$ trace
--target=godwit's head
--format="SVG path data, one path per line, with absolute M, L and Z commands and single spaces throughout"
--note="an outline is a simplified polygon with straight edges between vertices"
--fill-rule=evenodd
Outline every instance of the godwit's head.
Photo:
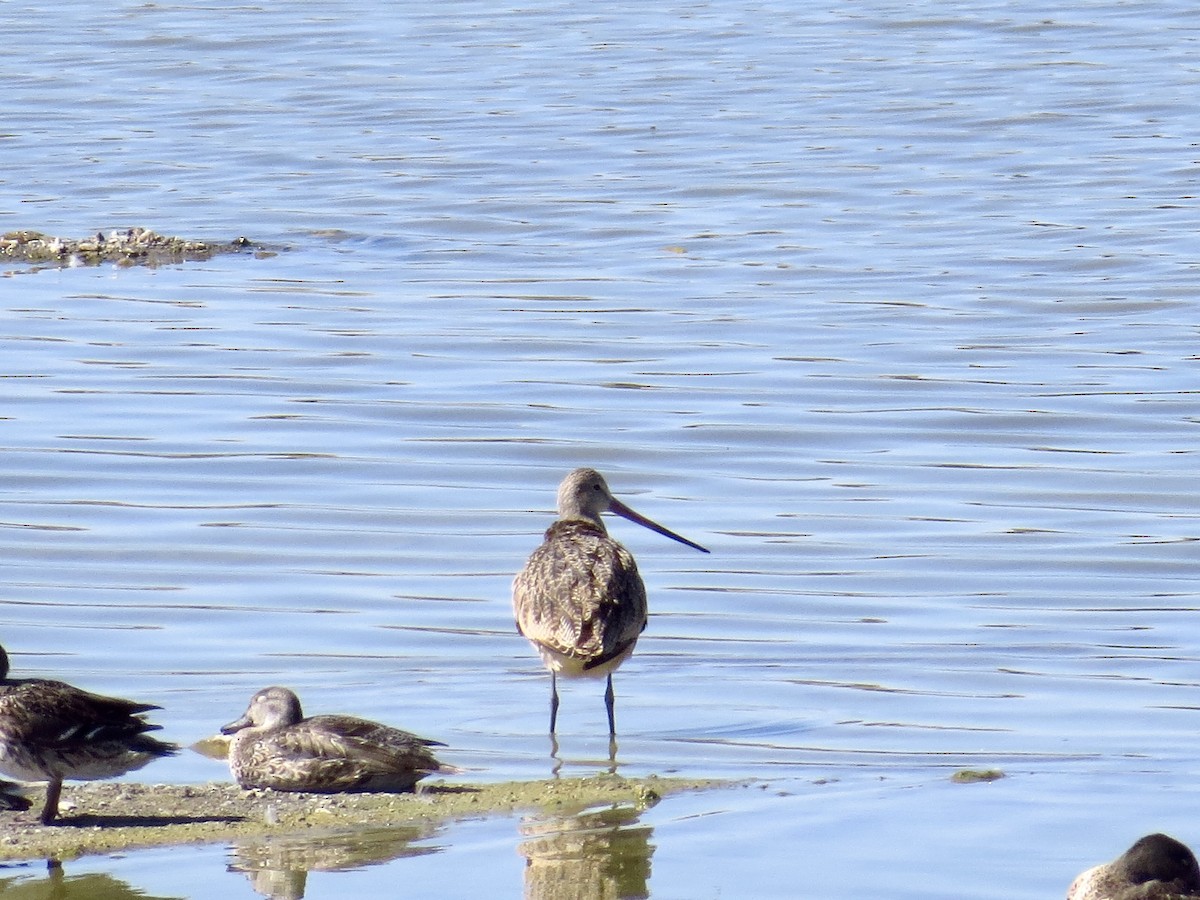
M 636 512 L 613 496 L 603 476 L 592 468 L 578 468 L 567 475 L 559 486 L 557 497 L 557 508 L 560 519 L 583 519 L 604 528 L 600 515 L 605 512 L 610 512 L 688 546 L 707 553 L 708 549 L 677 534 Z

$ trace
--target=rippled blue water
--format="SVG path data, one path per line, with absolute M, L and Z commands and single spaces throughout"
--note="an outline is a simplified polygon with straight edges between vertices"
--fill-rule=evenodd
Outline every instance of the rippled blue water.
M 10 267 L 0 285 L 0 625 L 16 669 L 161 703 L 166 735 L 190 743 L 238 715 L 253 690 L 277 681 L 296 687 L 310 710 L 356 712 L 439 738 L 482 780 L 547 775 L 546 676 L 512 626 L 508 583 L 552 517 L 555 484 L 574 465 L 595 465 L 632 506 L 714 550 L 708 558 L 619 522 L 611 530 L 636 553 L 651 593 L 651 626 L 616 681 L 623 771 L 751 778 L 762 786 L 668 800 L 623 829 L 652 828 L 647 891 L 653 898 L 731 896 L 1035 897 L 1061 895 L 1075 873 L 1156 829 L 1200 845 L 1192 817 L 1197 631 L 1197 162 L 1195 12 L 1182 4 L 899 4 L 580 4 L 162 3 L 58 4 L 54 15 L 15 0 L 1 4 L 0 231 L 29 228 L 70 236 L 134 225 L 192 236 L 267 240 L 283 252 L 153 269 Z M 478 895 L 465 874 L 521 891 L 520 822 L 453 825 L 432 839 L 438 850 L 375 868 L 310 876 L 310 898 L 402 881 L 417 893 Z M 162 896 L 254 896 L 224 848 L 175 850 L 71 865 Z M 566 774 L 604 767 L 601 687 L 567 685 L 559 731 Z M 220 765 L 189 753 L 138 776 L 176 782 L 226 778 Z M 1010 777 L 985 786 L 948 783 L 958 767 L 1000 767 Z

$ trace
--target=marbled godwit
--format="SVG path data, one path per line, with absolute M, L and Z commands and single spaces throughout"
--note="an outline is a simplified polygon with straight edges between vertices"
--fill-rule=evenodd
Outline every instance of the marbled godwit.
M 114 777 L 138 769 L 155 759 L 176 754 L 178 747 L 145 734 L 160 727 L 147 722 L 141 714 L 161 707 L 94 694 L 55 680 L 8 678 L 9 660 L 0 646 L 0 772 L 23 781 L 48 781 L 45 802 L 39 818 L 44 825 L 52 823 L 57 815 L 63 779 L 94 780 Z
M 647 622 L 646 591 L 632 555 L 618 542 L 609 537 L 600 515 L 609 511 L 707 554 L 708 550 L 642 516 L 613 497 L 603 477 L 591 468 L 573 470 L 559 485 L 557 499 L 558 520 L 546 531 L 544 539 L 513 582 L 513 603 L 518 631 L 534 644 L 551 674 L 550 734 L 555 734 L 558 704 L 556 676 L 608 676 L 605 697 L 610 737 L 615 735 L 612 672 L 628 658 Z
M 458 771 L 439 763 L 428 747 L 443 745 L 379 723 L 347 715 L 321 715 L 305 719 L 297 695 L 285 687 L 267 687 L 255 693 L 243 717 L 221 728 L 222 733 L 234 735 L 229 752 L 229 767 L 234 778 L 243 788 L 268 788 L 280 791 L 329 793 L 346 792 L 401 792 L 413 790 L 417 781 L 432 773 Z
M 1093 867 L 1076 878 L 1067 893 L 1067 900 L 1181 900 L 1200 897 L 1200 867 L 1190 848 L 1178 841 L 1159 832 L 1141 838 L 1114 861 Z

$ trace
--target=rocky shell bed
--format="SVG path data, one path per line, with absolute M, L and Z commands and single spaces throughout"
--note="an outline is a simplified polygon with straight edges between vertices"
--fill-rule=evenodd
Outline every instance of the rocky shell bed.
M 568 815 L 599 806 L 622 807 L 639 811 L 654 805 L 664 794 L 717 787 L 721 782 L 664 778 L 625 779 L 616 775 L 585 778 L 472 785 L 430 784 L 417 794 L 337 794 L 331 795 L 246 791 L 228 782 L 199 785 L 150 785 L 108 782 L 69 784 L 64 788 L 58 823 L 42 827 L 35 817 L 41 798 L 35 794 L 33 811 L 0 813 L 0 860 L 67 859 L 89 854 L 168 845 L 229 841 L 240 844 L 276 837 L 352 834 L 389 829 L 387 859 L 404 852 L 394 846 L 430 835 L 440 823 L 457 819 L 529 811 Z M 368 847 L 379 842 L 352 840 L 347 847 Z
M 30 230 L 11 231 L 0 235 L 0 260 L 38 264 L 69 265 L 94 265 L 109 263 L 125 266 L 141 265 L 152 266 L 208 259 L 218 254 L 254 251 L 261 254 L 270 251 L 242 236 L 229 241 L 211 241 L 165 236 L 145 228 L 137 227 L 92 235 L 81 239 L 61 238 Z

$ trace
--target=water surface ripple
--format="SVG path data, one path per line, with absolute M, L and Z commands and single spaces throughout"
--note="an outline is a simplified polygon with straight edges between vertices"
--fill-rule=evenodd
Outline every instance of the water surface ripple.
M 200 238 L 245 235 L 287 248 L 271 258 L 230 257 L 159 269 L 9 267 L 0 292 L 0 623 L 16 669 L 160 703 L 167 737 L 189 743 L 234 717 L 257 687 L 286 682 L 316 711 L 353 711 L 447 741 L 449 759 L 483 780 L 591 773 L 608 767 L 600 685 L 565 687 L 557 762 L 545 734 L 548 679 L 512 625 L 508 584 L 552 517 L 555 484 L 570 467 L 593 464 L 630 505 L 713 549 L 706 557 L 617 522 L 611 530 L 636 553 L 652 597 L 649 629 L 617 679 L 621 771 L 755 779 L 765 785 L 667 801 L 648 812 L 469 824 L 383 842 L 384 866 L 309 860 L 308 897 L 384 891 L 399 877 L 417 894 L 556 896 L 548 884 L 609 884 L 624 896 L 1023 898 L 1062 895 L 1074 874 L 1158 829 L 1200 846 L 1192 812 L 1197 693 L 1197 240 L 1196 20 L 1191 8 L 1100 2 L 1076 7 L 970 2 L 936 12 L 890 2 L 828 7 L 760 2 L 661 5 L 313 4 L 67 3 L 48 16 L 19 1 L 0 5 L 7 50 L 0 62 L 0 232 L 27 228 L 70 236 L 135 224 Z M 237 872 L 279 849 L 219 847 L 77 863 L 67 876 L 165 896 L 252 896 L 256 888 Z M 174 783 L 226 778 L 219 765 L 189 753 L 143 774 Z M 952 786 L 948 775 L 962 767 L 1004 769 L 1000 782 Z M 545 871 L 565 847 L 583 848 L 572 871 Z

